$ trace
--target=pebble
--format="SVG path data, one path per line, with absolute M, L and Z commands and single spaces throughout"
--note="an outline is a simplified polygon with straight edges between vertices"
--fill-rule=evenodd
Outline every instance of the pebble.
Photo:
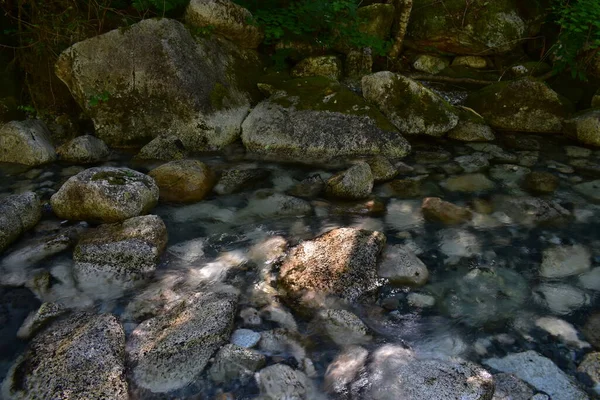
M 246 348 L 252 348 L 257 345 L 261 338 L 261 334 L 257 332 L 247 329 L 238 329 L 233 332 L 230 341 L 234 344 Z

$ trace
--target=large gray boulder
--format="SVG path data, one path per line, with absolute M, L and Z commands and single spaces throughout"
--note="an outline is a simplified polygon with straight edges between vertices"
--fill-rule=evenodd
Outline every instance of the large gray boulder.
M 23 194 L 13 195 L 0 199 L 0 253 L 6 249 L 9 245 L 17 239 L 25 232 L 31 229 L 38 223 L 42 216 L 42 209 L 39 197 L 34 192 L 28 192 Z
M 108 146 L 101 140 L 91 135 L 83 135 L 85 136 L 80 136 L 64 144 L 57 149 L 57 153 L 61 160 L 63 161 L 80 164 L 91 164 L 100 162 L 106 160 L 110 153 Z
M 249 111 L 252 96 L 245 90 L 252 87 L 253 74 L 260 71 L 258 56 L 253 51 L 243 51 L 224 39 L 199 37 L 194 39 L 181 22 L 164 18 L 144 20 L 125 29 L 114 30 L 100 36 L 75 44 L 61 54 L 56 65 L 56 74 L 64 81 L 79 104 L 91 117 L 96 129 L 96 135 L 112 147 L 133 147 L 144 145 L 159 134 L 176 134 L 189 150 L 215 150 L 233 142 L 239 137 L 241 123 Z
M 482 367 L 467 361 L 453 358 L 445 360 L 429 359 L 419 359 L 412 351 L 396 345 L 386 345 L 375 351 L 371 356 L 371 362 L 368 367 L 369 380 L 370 384 L 361 398 L 373 400 L 392 400 L 401 399 L 406 400 L 439 399 L 485 400 L 491 400 L 494 392 L 494 381 L 492 375 Z
M 84 234 L 76 247 L 73 254 L 74 265 L 73 274 L 79 286 L 87 291 L 92 291 L 109 284 L 116 284 L 122 287 L 130 287 L 154 271 L 161 255 L 165 248 L 168 239 L 166 226 L 159 216 L 152 215 L 130 218 L 122 223 L 100 225 L 97 229 Z
M 274 95 L 256 106 L 242 124 L 242 139 L 246 148 L 252 155 L 264 159 L 305 163 L 325 163 L 331 159 L 361 156 L 384 155 L 390 158 L 402 158 L 410 152 L 410 145 L 387 119 L 359 96 L 336 82 L 319 77 L 292 80 L 267 86 Z
M 104 399 L 125 400 L 129 399 L 124 364 L 125 334 L 117 318 L 109 314 L 94 315 L 87 313 L 76 313 L 51 325 L 33 338 L 28 348 L 17 360 L 10 370 L 3 384 L 2 390 L 3 398 L 7 400 L 44 399 Z
M 380 254 L 386 242 L 386 236 L 379 232 L 355 229 L 351 228 L 340 228 L 328 232 L 312 240 L 304 242 L 292 249 L 281 266 L 278 283 L 284 295 L 292 306 L 307 307 L 312 308 L 312 300 L 331 295 L 354 302 L 378 287 L 377 262 Z
M 492 128 L 500 130 L 523 132 L 550 133 L 560 133 L 563 129 L 563 122 L 573 110 L 573 107 L 567 99 L 562 97 L 543 82 L 532 78 L 524 78 L 519 80 L 495 83 L 469 95 L 466 105 L 482 115 Z
M 146 175 L 127 168 L 99 167 L 85 170 L 69 179 L 50 200 L 54 212 L 58 217 L 69 220 L 79 220 L 106 223 L 117 222 L 147 213 L 157 204 L 159 196 L 159 189 L 152 178 Z
M 132 379 L 135 384 L 157 394 L 182 388 L 191 383 L 204 369 L 212 355 L 223 345 L 227 343 L 232 329 L 237 305 L 237 296 L 226 293 L 197 293 L 189 297 L 180 305 L 166 313 L 143 322 L 133 331 L 127 346 L 127 353 L 132 366 Z
M 439 137 L 454 128 L 458 123 L 459 119 L 457 111 L 446 101 L 421 84 L 407 77 L 387 71 L 382 71 L 362 78 L 362 87 L 364 98 L 375 104 L 402 133 L 414 135 L 427 135 Z
M 50 133 L 44 123 L 39 120 L 27 120 L 25 121 L 13 121 L 0 126 L 0 162 L 14 163 L 35 166 L 55 161 L 56 157 L 55 149 L 50 142 Z

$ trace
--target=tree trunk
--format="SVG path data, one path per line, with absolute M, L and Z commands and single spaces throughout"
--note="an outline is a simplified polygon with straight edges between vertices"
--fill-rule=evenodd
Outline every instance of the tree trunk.
M 403 50 L 403 45 L 413 5 L 413 0 L 396 0 L 395 3 L 397 16 L 397 32 L 395 37 L 393 46 L 388 56 L 393 59 L 397 58 Z

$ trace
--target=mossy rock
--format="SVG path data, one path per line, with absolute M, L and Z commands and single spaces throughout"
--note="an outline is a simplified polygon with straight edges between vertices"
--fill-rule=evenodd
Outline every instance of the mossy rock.
M 392 25 L 394 21 L 395 13 L 395 7 L 391 4 L 376 3 L 358 9 L 358 17 L 362 22 L 359 28 L 359 31 L 364 34 L 375 37 L 381 40 L 386 40 L 390 37 Z
M 292 69 L 291 74 L 294 77 L 307 77 L 320 76 L 335 80 L 339 80 L 342 75 L 342 63 L 339 57 L 331 55 L 329 56 L 310 57 L 301 61 Z
M 567 136 L 587 145 L 600 146 L 600 109 L 592 109 L 580 112 L 565 122 L 565 133 Z
M 563 128 L 563 122 L 574 110 L 572 104 L 566 99 L 555 92 L 543 82 L 532 78 L 524 78 L 519 80 L 493 84 L 469 95 L 466 105 L 482 115 L 493 129 L 523 132 L 550 133 L 560 133 Z

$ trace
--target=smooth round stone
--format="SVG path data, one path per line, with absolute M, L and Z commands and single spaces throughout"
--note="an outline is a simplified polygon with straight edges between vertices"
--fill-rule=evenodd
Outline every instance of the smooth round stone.
M 239 329 L 234 331 L 232 335 L 230 341 L 234 344 L 246 348 L 252 348 L 257 345 L 261 338 L 261 334 L 257 332 L 247 329 Z

